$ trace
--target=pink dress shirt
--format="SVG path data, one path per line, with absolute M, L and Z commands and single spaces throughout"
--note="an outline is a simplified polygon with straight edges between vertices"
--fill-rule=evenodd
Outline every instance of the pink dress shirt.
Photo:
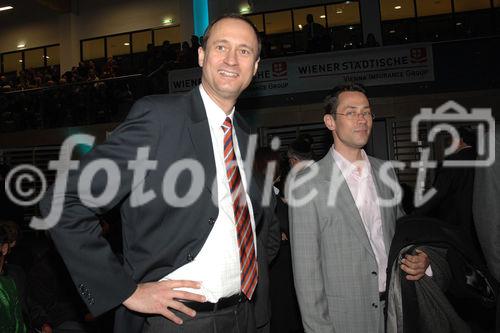
M 352 163 L 346 159 L 332 147 L 332 151 L 334 160 L 341 171 L 343 176 L 346 181 L 359 213 L 375 256 L 378 268 L 378 281 L 379 291 L 382 292 L 386 290 L 386 271 L 388 259 L 388 255 L 385 247 L 380 207 L 379 208 L 378 197 L 373 178 L 371 166 L 367 156 L 363 149 L 361 152 L 362 156 L 362 160 Z

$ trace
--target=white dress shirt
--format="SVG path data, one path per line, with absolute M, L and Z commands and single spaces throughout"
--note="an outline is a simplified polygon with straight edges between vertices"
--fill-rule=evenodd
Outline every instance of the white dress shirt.
M 204 295 L 209 302 L 217 302 L 220 298 L 230 296 L 239 293 L 241 288 L 240 263 L 239 249 L 232 201 L 229 184 L 227 177 L 224 159 L 224 133 L 221 127 L 227 116 L 233 120 L 234 110 L 228 115 L 212 100 L 200 84 L 199 88 L 208 119 L 215 161 L 219 214 L 213 227 L 205 243 L 199 253 L 193 261 L 177 269 L 162 279 L 200 281 L 202 286 L 199 290 L 186 288 L 180 289 Z M 233 129 L 233 144 L 237 162 L 245 190 L 254 238 L 254 244 L 256 249 L 255 221 L 251 201 L 247 191 L 248 187 L 235 130 Z
M 361 149 L 362 160 L 352 163 L 346 159 L 332 147 L 332 151 L 334 160 L 341 171 L 343 176 L 347 183 L 358 210 L 375 256 L 378 268 L 378 281 L 379 291 L 382 292 L 386 290 L 386 271 L 388 260 L 388 256 L 385 247 L 382 222 L 377 193 L 372 175 L 371 165 L 365 152 Z

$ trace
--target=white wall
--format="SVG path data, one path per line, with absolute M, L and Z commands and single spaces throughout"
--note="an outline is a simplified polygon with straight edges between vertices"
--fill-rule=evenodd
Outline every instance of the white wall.
M 30 22 L 24 22 L 4 28 L 0 28 L 0 53 L 18 50 L 17 49 L 18 42 L 22 42 L 26 43 L 26 48 L 31 48 L 53 44 L 58 44 L 60 39 L 58 20 L 43 19 L 45 20 Z
M 140 1 L 136 0 L 109 0 L 105 1 L 89 0 L 84 1 L 79 1 L 79 6 L 76 17 L 78 23 L 79 35 L 80 39 L 95 37 L 112 34 L 162 26 L 162 20 L 167 17 L 171 17 L 175 19 L 175 24 L 182 24 L 180 12 L 180 0 L 144 0 Z
M 15 51 L 20 42 L 26 43 L 26 48 L 33 48 L 53 44 L 61 44 L 60 55 L 62 71 L 69 69 L 80 61 L 80 40 L 90 38 L 163 26 L 163 19 L 168 18 L 174 19 L 174 24 L 181 24 L 181 40 L 189 40 L 193 31 L 192 4 L 190 0 L 185 0 L 181 7 L 181 0 L 109 0 L 105 1 L 97 0 L 73 0 L 72 13 L 60 14 L 27 2 L 21 2 L 3 21 L 0 15 L 0 53 Z

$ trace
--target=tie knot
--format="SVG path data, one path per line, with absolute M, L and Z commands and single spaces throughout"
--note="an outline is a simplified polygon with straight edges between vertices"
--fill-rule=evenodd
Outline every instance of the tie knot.
M 222 126 L 221 126 L 224 131 L 225 132 L 226 132 L 232 128 L 232 123 L 230 117 L 226 117 L 226 118 Z

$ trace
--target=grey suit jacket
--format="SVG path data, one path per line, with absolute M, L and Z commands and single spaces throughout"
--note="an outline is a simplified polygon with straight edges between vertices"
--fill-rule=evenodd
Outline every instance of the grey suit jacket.
M 495 278 L 500 281 L 500 204 L 499 206 L 500 198 L 500 127 L 497 126 L 495 136 L 495 152 L 496 158 L 492 166 L 485 168 L 477 168 L 475 174 L 473 200 L 473 209 L 474 221 L 478 238 L 486 260 L 488 267 Z
M 289 192 L 294 198 L 301 198 L 311 191 L 317 191 L 316 197 L 300 207 L 290 204 L 290 219 L 292 254 L 295 284 L 304 326 L 306 332 L 317 332 L 357 333 L 376 332 L 382 325 L 382 308 L 379 303 L 378 276 L 378 266 L 361 218 L 347 184 L 335 162 L 330 151 L 324 158 L 300 174 L 298 180 L 317 167 L 319 171 L 315 177 Z M 381 207 L 381 212 L 385 247 L 388 252 L 394 233 L 396 219 L 404 214 L 398 204 L 391 207 Z M 396 193 L 378 176 L 383 161 L 370 157 L 373 177 L 379 198 L 384 199 L 394 198 Z M 387 173 L 390 180 L 396 182 L 395 171 L 391 167 Z M 337 194 L 333 207 L 327 204 L 331 193 Z

